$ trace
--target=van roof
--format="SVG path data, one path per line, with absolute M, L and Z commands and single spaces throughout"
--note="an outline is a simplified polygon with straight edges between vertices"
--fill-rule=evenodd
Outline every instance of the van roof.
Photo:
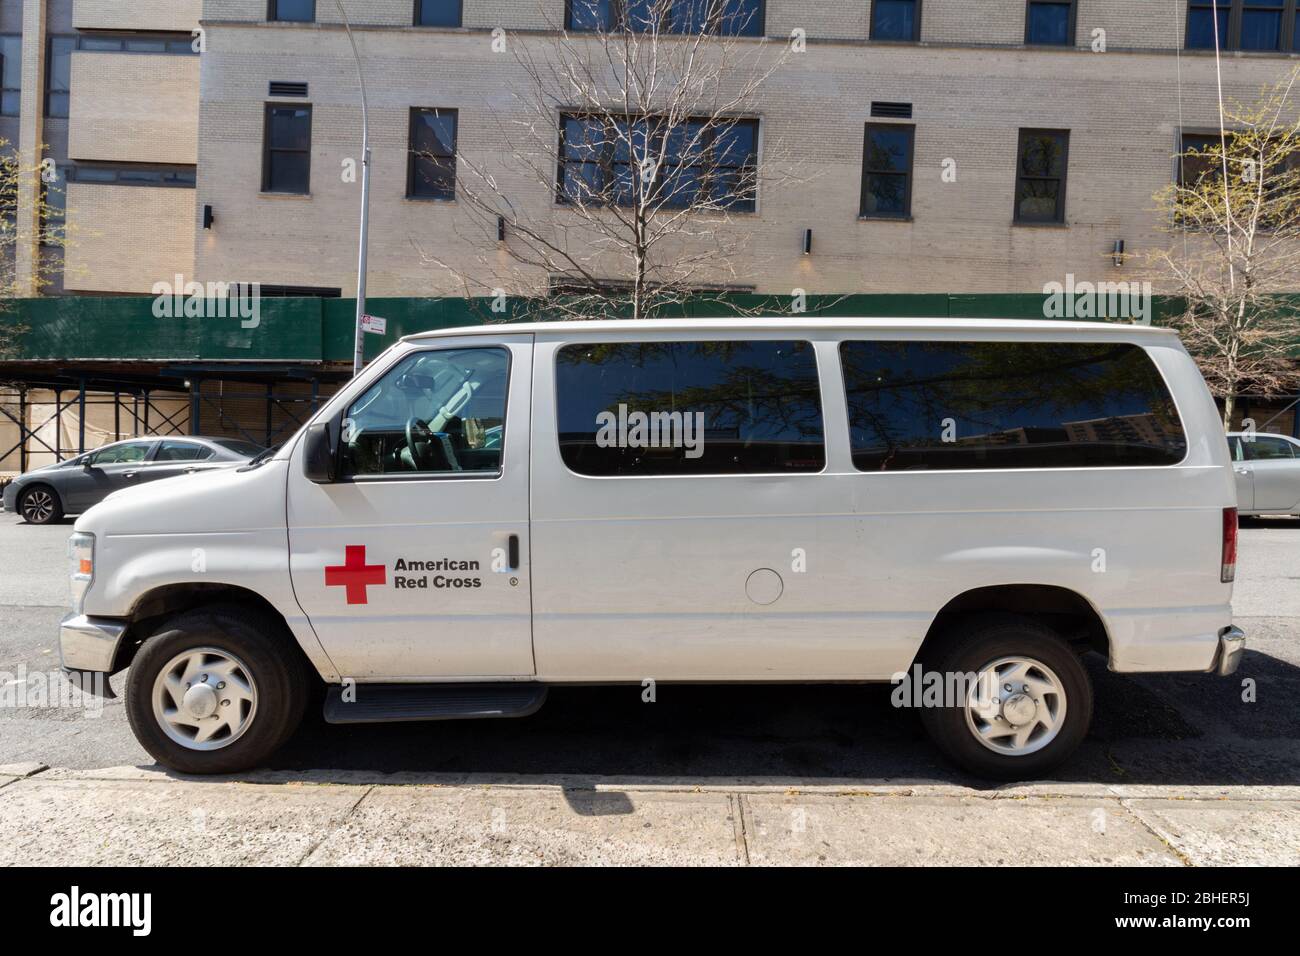
M 592 333 L 633 331 L 716 331 L 735 332 L 751 330 L 833 331 L 854 330 L 945 331 L 1006 331 L 1101 334 L 1130 337 L 1151 335 L 1170 336 L 1176 334 L 1170 329 L 1119 322 L 968 318 L 849 317 L 825 318 L 795 317 L 780 314 L 760 317 L 567 321 L 523 323 L 499 323 L 432 330 L 405 336 L 401 341 L 417 341 L 455 335 L 515 333 Z

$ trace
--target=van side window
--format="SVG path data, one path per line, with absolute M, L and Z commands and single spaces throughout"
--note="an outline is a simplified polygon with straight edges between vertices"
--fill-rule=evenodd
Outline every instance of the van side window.
M 592 476 L 620 476 L 818 472 L 824 468 L 825 456 L 818 376 L 813 346 L 803 341 L 661 341 L 566 345 L 557 355 L 557 407 L 560 450 L 565 464 L 575 473 Z
M 1246 460 L 1274 460 L 1291 459 L 1295 457 L 1293 445 L 1283 439 L 1256 435 L 1253 441 L 1243 442 Z
M 384 475 L 464 473 L 489 474 L 500 473 L 509 367 L 508 351 L 498 347 L 422 351 L 409 356 L 386 374 L 350 406 L 342 423 L 344 477 Z
M 1156 367 L 1142 348 L 1131 344 L 1027 342 L 848 341 L 840 347 L 849 410 L 851 448 L 855 467 L 861 471 L 992 469 L 1173 465 L 1185 458 L 1186 438 L 1172 398 Z

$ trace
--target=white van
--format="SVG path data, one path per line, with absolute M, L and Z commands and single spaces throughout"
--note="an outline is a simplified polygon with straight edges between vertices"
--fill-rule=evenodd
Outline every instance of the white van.
M 72 542 L 75 609 L 61 627 L 62 664 L 71 672 L 115 672 L 129 666 L 126 709 L 140 742 L 161 764 L 190 773 L 229 772 L 261 763 L 295 730 L 316 681 L 326 684 L 325 717 L 333 722 L 520 716 L 536 711 L 553 683 L 680 682 L 885 682 L 941 675 L 956 692 L 924 698 L 921 717 L 938 745 L 964 769 L 999 779 L 1038 776 L 1066 758 L 1087 733 L 1093 701 L 1082 653 L 1104 653 L 1115 672 L 1233 672 L 1245 645 L 1230 613 L 1237 522 L 1233 469 L 1215 405 L 1177 336 L 1159 329 L 1090 323 L 963 320 L 803 320 L 778 317 L 762 320 L 623 321 L 486 326 L 425 333 L 402 340 L 335 395 L 291 442 L 245 467 L 117 493 L 79 519 Z

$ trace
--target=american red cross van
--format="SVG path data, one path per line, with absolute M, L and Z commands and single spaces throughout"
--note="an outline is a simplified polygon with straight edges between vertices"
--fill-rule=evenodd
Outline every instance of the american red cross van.
M 140 743 L 163 765 L 191 773 L 230 772 L 262 763 L 292 734 L 319 683 L 333 723 L 522 716 L 536 711 L 556 683 L 895 682 L 941 749 L 966 771 L 999 779 L 1039 776 L 1066 758 L 1088 732 L 1093 700 L 1084 653 L 1103 654 L 1114 672 L 1234 672 L 1245 644 L 1230 615 L 1237 521 L 1233 470 L 1216 408 L 1194 364 L 1173 333 L 1144 327 L 1060 321 L 773 319 L 564 323 L 453 329 L 407 337 L 336 394 L 285 446 L 240 468 L 118 492 L 79 519 L 72 540 L 74 608 L 61 627 L 62 665 L 71 672 L 114 673 L 128 667 L 126 711 Z

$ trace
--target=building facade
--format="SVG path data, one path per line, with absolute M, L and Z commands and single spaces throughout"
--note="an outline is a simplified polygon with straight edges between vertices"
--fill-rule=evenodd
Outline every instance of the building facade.
M 1132 269 L 1113 265 L 1117 241 L 1130 253 L 1163 239 L 1152 196 L 1175 175 L 1182 136 L 1219 128 L 1210 7 L 1196 0 L 1072 0 L 889 0 L 731 0 L 759 18 L 756 32 L 780 45 L 802 36 L 807 42 L 769 77 L 747 115 L 757 123 L 758 196 L 753 212 L 736 212 L 727 228 L 744 234 L 748 252 L 732 283 L 760 292 L 1041 292 L 1048 282 L 1122 280 Z M 255 280 L 271 286 L 354 293 L 359 184 L 345 172 L 360 156 L 361 108 L 351 47 L 333 0 L 205 0 L 199 132 L 199 206 L 211 206 L 215 225 L 197 235 L 195 266 L 199 280 Z M 369 0 L 347 4 L 369 92 L 374 168 L 369 282 L 371 295 L 463 295 L 476 262 L 492 257 L 497 241 L 457 198 L 470 160 L 497 172 L 512 205 L 541 217 L 567 214 L 556 193 L 514 172 L 508 122 L 517 91 L 529 84 L 509 44 L 545 46 L 556 25 L 580 26 L 567 0 Z M 1292 70 L 1300 40 L 1294 0 L 1264 6 L 1221 0 L 1226 48 L 1221 62 L 1224 97 L 1249 102 Z M 411 193 L 412 111 L 447 114 L 458 181 L 434 200 Z M 1028 182 L 1019 161 L 1027 143 L 1047 141 L 1060 155 L 1046 182 Z M 796 185 L 770 185 L 768 172 L 792 156 L 809 174 Z M 869 168 L 872 141 L 897 157 L 883 170 Z M 897 179 L 875 192 L 904 195 L 876 215 L 874 183 Z M 280 183 L 266 180 L 272 162 L 294 168 Z M 547 276 L 537 275 L 510 294 L 545 289 Z M 280 152 L 275 139 L 295 145 L 293 155 Z M 595 16 L 620 4 L 601 0 Z
M 3 0 L 0 4 L 0 37 L 4 85 L 0 135 L 18 153 L 23 167 L 33 168 L 48 160 L 46 203 L 55 217 L 64 211 L 70 227 L 66 250 L 40 247 L 40 208 L 35 181 L 20 189 L 16 213 L 20 240 L 15 249 L 19 290 L 36 291 L 37 276 L 45 272 L 56 293 L 115 294 L 148 292 L 159 275 L 193 272 L 199 69 L 197 37 L 202 0 Z M 40 256 L 63 257 L 62 267 L 47 271 L 34 267 Z
M 801 39 L 747 107 L 758 187 L 752 211 L 734 211 L 727 229 L 742 238 L 745 263 L 729 267 L 730 284 L 762 293 L 1034 292 L 1066 279 L 1119 281 L 1131 270 L 1113 263 L 1118 241 L 1130 254 L 1165 239 L 1151 196 L 1176 174 L 1180 142 L 1218 128 L 1217 64 L 1225 98 L 1248 101 L 1290 73 L 1300 42 L 1296 0 L 1261 5 L 1220 0 L 1224 56 L 1215 64 L 1210 7 L 1198 0 L 887 0 L 727 0 L 748 17 L 736 43 L 782 47 Z M 362 115 L 354 58 L 334 0 L 0 0 L 0 46 L 4 75 L 0 133 L 30 163 L 49 157 L 59 169 L 51 200 L 66 205 L 73 234 L 54 291 L 87 294 L 150 294 L 156 283 L 257 281 L 271 291 L 354 294 Z M 462 202 L 467 160 L 495 172 L 510 203 L 535 220 L 567 215 L 558 194 L 520 176 L 508 127 L 527 79 L 511 44 L 531 44 L 544 52 L 559 26 L 580 29 L 625 0 L 347 0 L 369 96 L 374 169 L 369 294 L 377 296 L 461 295 L 499 239 Z M 431 194 L 412 187 L 411 150 L 422 146 L 415 116 L 441 116 L 434 142 L 449 153 L 449 179 Z M 19 206 L 19 274 L 40 255 L 30 190 Z M 1023 176 L 1023 151 L 1046 142 L 1059 158 L 1046 180 Z M 539 292 L 553 277 L 537 274 L 517 280 L 508 293 Z

